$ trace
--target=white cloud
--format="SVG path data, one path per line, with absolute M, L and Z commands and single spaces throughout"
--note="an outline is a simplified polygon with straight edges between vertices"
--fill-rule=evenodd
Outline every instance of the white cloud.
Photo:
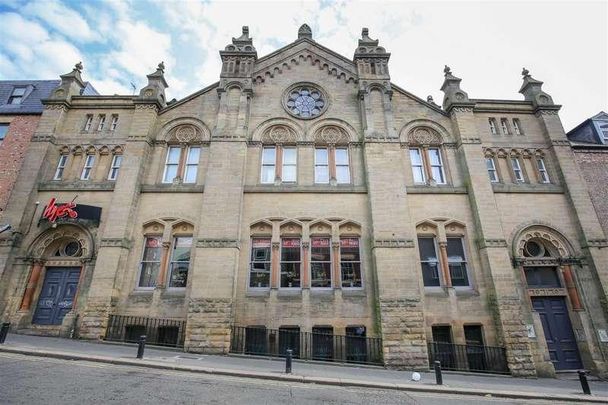
M 66 6 L 58 0 L 36 0 L 20 8 L 20 12 L 26 15 L 35 17 L 43 21 L 50 27 L 71 40 L 77 42 L 86 42 L 101 39 L 89 26 L 88 22 L 76 11 Z

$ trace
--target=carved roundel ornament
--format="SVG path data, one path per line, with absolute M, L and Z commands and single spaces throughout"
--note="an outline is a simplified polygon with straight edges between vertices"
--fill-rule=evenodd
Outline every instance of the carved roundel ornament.
M 316 86 L 311 84 L 298 84 L 288 89 L 284 95 L 283 100 L 284 107 L 289 114 L 297 118 L 304 119 L 312 119 L 321 115 L 326 109 L 328 105 L 327 98 L 324 92 Z

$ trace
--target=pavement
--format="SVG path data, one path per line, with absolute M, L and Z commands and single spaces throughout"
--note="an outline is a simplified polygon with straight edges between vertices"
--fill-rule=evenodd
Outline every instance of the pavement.
M 443 372 L 443 385 L 437 386 L 433 373 L 421 373 L 422 379 L 417 382 L 411 381 L 411 372 L 390 370 L 378 367 L 363 367 L 348 365 L 339 365 L 316 362 L 294 361 L 291 374 L 285 374 L 285 364 L 283 359 L 270 359 L 245 356 L 232 356 L 204 355 L 148 346 L 142 359 L 136 359 L 137 346 L 133 344 L 117 344 L 25 335 L 9 334 L 4 344 L 0 346 L 0 352 L 68 360 L 74 360 L 166 370 L 174 370 L 223 376 L 334 386 L 397 390 L 407 392 L 422 392 L 442 394 L 477 396 L 573 403 L 608 403 L 608 382 L 596 380 L 589 381 L 592 395 L 583 395 L 577 377 L 569 373 L 556 379 L 539 378 L 535 379 L 526 379 L 503 376 Z

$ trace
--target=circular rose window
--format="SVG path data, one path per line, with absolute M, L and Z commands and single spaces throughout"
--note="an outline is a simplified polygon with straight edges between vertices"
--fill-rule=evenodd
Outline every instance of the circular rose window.
M 323 92 L 314 86 L 308 85 L 298 85 L 289 90 L 284 98 L 284 104 L 287 111 L 292 115 L 299 118 L 306 119 L 314 118 L 323 113 L 327 105 L 326 97 L 324 96 Z

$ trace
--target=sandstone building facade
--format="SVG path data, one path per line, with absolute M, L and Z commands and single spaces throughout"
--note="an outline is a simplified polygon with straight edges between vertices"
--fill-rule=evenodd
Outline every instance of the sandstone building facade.
M 315 42 L 307 25 L 302 26 L 294 42 L 259 59 L 247 28 L 220 52 L 223 68 L 218 82 L 175 102 L 165 102 L 164 66 L 160 64 L 138 96 L 82 96 L 81 66 L 64 76 L 48 100 L 4 216 L 14 232 L 0 237 L 0 312 L 19 332 L 74 335 L 89 339 L 105 338 L 112 329 L 123 335 L 139 330 L 126 316 L 178 322 L 178 331 L 159 325 L 158 334 L 183 336 L 185 351 L 223 354 L 235 349 L 238 333 L 244 333 L 245 351 L 256 351 L 252 337 L 262 337 L 262 345 L 286 347 L 285 338 L 300 333 L 335 336 L 380 341 L 381 361 L 389 367 L 427 369 L 430 357 L 452 362 L 460 347 L 465 347 L 465 363 L 480 353 L 483 364 L 493 361 L 473 348 L 502 347 L 512 375 L 551 375 L 557 370 L 584 367 L 605 375 L 607 368 L 608 244 L 580 174 L 551 96 L 524 69 L 521 101 L 472 99 L 446 65 L 444 74 L 442 106 L 419 98 L 390 82 L 388 52 L 364 30 L 351 60 Z M 303 357 L 308 348 L 299 340 L 288 342 Z

